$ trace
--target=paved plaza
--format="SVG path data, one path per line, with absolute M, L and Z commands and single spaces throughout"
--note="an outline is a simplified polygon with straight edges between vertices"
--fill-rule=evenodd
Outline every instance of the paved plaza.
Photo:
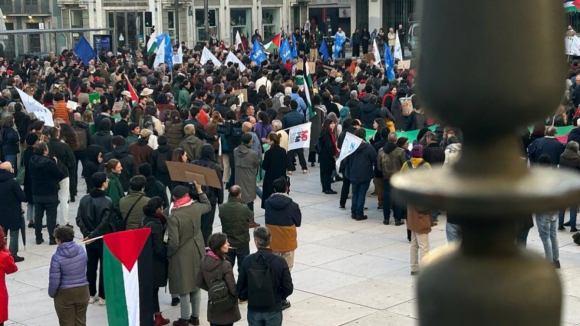
M 292 277 L 294 284 L 294 293 L 289 299 L 293 306 L 284 312 L 284 326 L 327 326 L 343 325 L 376 326 L 409 326 L 418 325 L 415 293 L 416 277 L 410 275 L 409 258 L 409 247 L 404 226 L 383 226 L 382 221 L 382 212 L 377 210 L 377 197 L 367 197 L 368 220 L 358 222 L 351 219 L 348 201 L 346 210 L 339 209 L 338 201 L 339 195 L 323 195 L 319 183 L 319 171 L 317 166 L 308 175 L 296 174 L 292 175 L 291 198 L 300 205 L 302 212 L 302 225 L 298 230 L 298 245 Z M 49 326 L 58 324 L 52 299 L 47 294 L 50 259 L 56 248 L 47 244 L 35 245 L 33 229 L 27 229 L 27 241 L 26 252 L 22 247 L 19 254 L 27 259 L 18 265 L 20 271 L 7 277 L 7 285 L 10 298 L 8 325 Z M 570 232 L 559 232 L 561 269 L 559 273 L 564 289 L 564 302 L 563 325 L 580 325 L 580 285 L 580 247 L 573 244 Z M 107 325 L 105 306 L 89 305 L 86 323 L 91 326 Z M 430 235 L 431 249 L 446 246 L 445 231 L 445 215 Z M 165 317 L 175 321 L 179 315 L 179 307 L 170 307 L 171 296 L 165 291 L 160 290 L 161 308 Z M 542 244 L 538 236 L 537 228 L 532 228 L 528 241 L 528 248 L 538 253 L 543 253 Z M 74 223 L 78 203 L 85 190 L 82 183 L 76 203 L 71 203 L 69 220 Z M 201 325 L 208 325 L 206 318 L 206 292 L 202 292 Z M 257 223 L 264 224 L 263 212 L 258 200 L 256 218 Z M 240 305 L 242 320 L 235 325 L 245 325 L 246 305 Z M 221 230 L 216 212 L 215 232 Z M 334 183 L 333 190 L 340 192 L 341 183 Z M 76 236 L 80 242 L 81 236 L 75 226 Z M 252 251 L 256 250 L 252 242 Z

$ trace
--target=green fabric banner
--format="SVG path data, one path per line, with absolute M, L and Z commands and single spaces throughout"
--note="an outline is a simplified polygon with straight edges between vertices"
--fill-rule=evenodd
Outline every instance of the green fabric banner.
M 404 137 L 408 138 L 410 143 L 412 143 L 416 138 L 420 130 L 419 129 L 415 130 L 403 132 L 396 131 L 398 138 Z M 366 141 L 369 142 L 372 137 L 374 137 L 376 130 L 368 129 L 364 128 L 366 131 Z M 434 131 L 437 126 L 433 125 L 435 126 L 428 127 L 432 131 Z

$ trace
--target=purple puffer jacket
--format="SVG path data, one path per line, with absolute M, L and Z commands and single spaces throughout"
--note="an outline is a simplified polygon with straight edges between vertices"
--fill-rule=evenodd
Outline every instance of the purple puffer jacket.
M 56 251 L 51 260 L 50 269 L 50 273 L 48 293 L 50 297 L 54 298 L 57 293 L 58 289 L 66 289 L 80 287 L 88 285 L 86 274 L 87 256 L 83 248 L 79 245 L 71 241 L 62 243 L 58 246 Z

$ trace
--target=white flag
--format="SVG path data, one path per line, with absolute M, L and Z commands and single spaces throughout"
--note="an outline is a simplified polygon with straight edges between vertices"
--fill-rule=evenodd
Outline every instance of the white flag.
M 340 150 L 340 154 L 337 160 L 336 161 L 336 167 L 337 171 L 339 170 L 341 161 L 348 156 L 355 152 L 361 144 L 362 143 L 362 139 L 358 137 L 351 133 L 347 132 L 344 139 L 342 146 Z
M 247 68 L 246 67 L 237 57 L 238 56 L 234 55 L 232 51 L 230 51 L 225 61 L 226 64 L 230 62 L 237 63 L 240 71 L 245 72 Z
M 380 65 L 381 61 L 381 59 L 380 55 L 376 41 L 376 39 L 373 39 L 373 47 L 372 49 L 375 59 L 374 65 Z
M 20 96 L 21 101 L 28 113 L 34 112 L 39 121 L 44 121 L 46 126 L 54 126 L 52 115 L 50 111 L 40 103 L 33 98 L 24 92 L 17 88 L 16 88 Z
M 179 45 L 177 54 L 174 54 L 173 59 L 173 65 L 179 64 L 183 64 L 183 53 L 182 46 L 180 46 Z
M 161 63 L 165 63 L 165 38 L 163 38 L 161 42 L 161 44 L 159 44 L 157 54 L 156 52 L 156 57 L 153 66 L 153 68 L 158 68 Z
M 214 64 L 217 67 L 221 66 L 221 62 L 211 53 L 212 52 L 205 47 L 204 47 L 200 61 L 200 62 L 203 66 L 206 62 L 211 60 Z
M 241 45 L 242 44 L 242 40 L 240 35 L 239 30 L 236 32 L 235 43 L 235 49 L 238 50 L 238 45 Z M 243 49 L 243 46 L 242 47 Z
M 401 44 L 399 37 L 398 31 L 397 30 L 396 36 L 394 50 L 394 58 L 399 60 L 403 60 L 403 58 Z
M 289 151 L 294 149 L 309 148 L 310 147 L 311 131 L 311 122 L 306 123 L 292 127 L 289 129 L 288 148 Z

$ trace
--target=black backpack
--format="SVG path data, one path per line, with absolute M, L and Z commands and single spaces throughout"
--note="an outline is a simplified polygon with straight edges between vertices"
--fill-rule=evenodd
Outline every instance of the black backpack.
M 78 147 L 75 151 L 83 151 L 87 149 L 87 134 L 85 129 L 77 127 L 73 127 L 74 132 L 77 137 L 78 143 Z
M 248 295 L 249 305 L 256 307 L 271 307 L 276 304 L 273 279 L 270 266 L 270 262 L 276 257 L 272 256 L 268 261 L 263 255 L 258 255 L 257 260 L 252 263 L 248 271 Z
M 218 267 L 218 274 L 216 279 L 212 280 L 209 286 L 208 295 L 208 303 L 210 311 L 214 314 L 218 314 L 228 310 L 234 307 L 236 302 L 234 297 L 230 293 L 227 284 L 223 279 L 223 260 Z

